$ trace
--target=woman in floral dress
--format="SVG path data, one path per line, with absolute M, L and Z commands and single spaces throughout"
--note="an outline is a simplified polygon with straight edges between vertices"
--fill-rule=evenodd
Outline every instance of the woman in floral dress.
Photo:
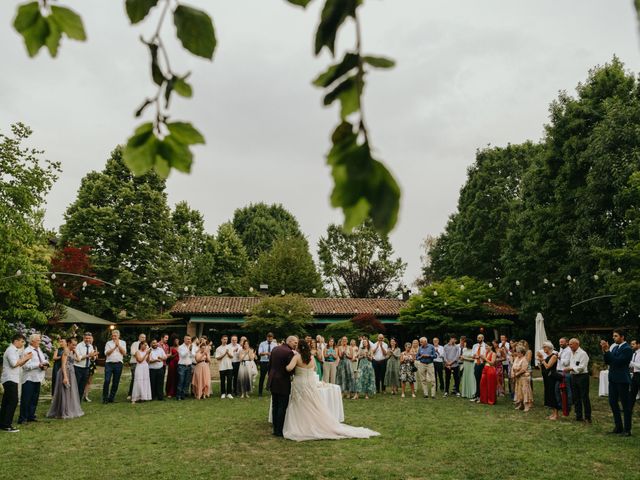
M 347 337 L 342 337 L 339 345 L 337 348 L 337 353 L 339 360 L 336 375 L 336 384 L 340 386 L 342 391 L 343 396 L 349 397 L 351 394 L 355 393 L 355 387 L 351 365 L 351 361 L 349 357 L 349 348 L 347 341 Z
M 401 351 L 395 338 L 391 338 L 389 348 L 387 351 L 387 362 L 384 383 L 385 387 L 390 387 L 392 395 L 398 394 L 397 393 L 400 382 L 399 377 L 399 371 Z
M 369 338 L 364 338 L 358 355 L 359 359 L 358 369 L 359 373 L 356 383 L 356 393 L 353 399 L 358 399 L 360 394 L 365 394 L 365 399 L 369 399 L 369 394 L 373 395 L 376 391 L 375 380 L 375 374 L 371 363 L 372 355 Z
M 400 362 L 400 377 L 402 392 L 401 397 L 405 398 L 405 388 L 407 383 L 409 383 L 411 389 L 412 397 L 415 398 L 415 382 L 416 380 L 414 368 L 415 356 L 412 350 L 412 344 L 408 342 L 405 345 L 405 351 L 401 353 Z

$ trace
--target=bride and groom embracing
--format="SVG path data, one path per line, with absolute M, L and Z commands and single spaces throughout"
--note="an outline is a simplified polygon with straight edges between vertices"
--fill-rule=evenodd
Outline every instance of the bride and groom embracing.
M 329 411 L 320 394 L 321 384 L 316 374 L 315 360 L 306 342 L 300 342 L 296 336 L 290 336 L 283 345 L 278 346 L 271 352 L 268 385 L 272 395 L 273 435 L 297 441 L 327 439 L 366 438 L 379 435 L 379 433 L 366 428 L 344 425 Z

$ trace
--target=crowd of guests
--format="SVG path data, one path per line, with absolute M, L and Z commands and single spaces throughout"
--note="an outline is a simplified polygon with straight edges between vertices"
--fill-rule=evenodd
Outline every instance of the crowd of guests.
M 560 338 L 557 350 L 552 342 L 544 342 L 540 351 L 534 353 L 526 340 L 510 340 L 505 336 L 487 343 L 483 335 L 478 335 L 475 342 L 463 336 L 451 335 L 443 346 L 437 337 L 430 342 L 425 336 L 402 345 L 394 338 L 387 340 L 381 333 L 373 342 L 365 335 L 358 339 L 311 337 L 304 338 L 314 356 L 318 376 L 322 381 L 339 385 L 345 398 L 358 399 L 388 393 L 405 397 L 408 386 L 410 395 L 415 398 L 419 385 L 425 398 L 435 398 L 438 391 L 444 397 L 463 397 L 473 402 L 494 405 L 499 397 L 507 397 L 517 410 L 529 411 L 533 405 L 532 361 L 535 355 L 544 383 L 544 405 L 550 409 L 549 421 L 568 415 L 573 406 L 576 420 L 591 423 L 591 405 L 589 395 L 589 357 L 576 338 Z M 248 397 L 257 388 L 258 396 L 263 396 L 264 380 L 268 376 L 271 352 L 279 344 L 270 332 L 255 352 L 247 338 L 223 335 L 216 349 L 206 336 L 195 338 L 164 335 L 149 342 L 143 333 L 129 348 L 131 376 L 127 399 L 133 403 L 170 398 L 183 401 L 187 396 L 202 400 L 211 396 L 211 363 L 214 358 L 219 368 L 221 398 Z M 40 334 L 31 335 L 26 349 L 24 336 L 17 334 L 4 354 L 2 376 L 4 391 L 0 413 L 0 428 L 7 431 L 18 431 L 11 425 L 18 402 L 18 383 L 23 383 L 18 423 L 36 422 L 36 408 L 49 361 L 40 349 Z M 73 418 L 83 415 L 81 400 L 90 401 L 88 394 L 98 353 L 94 347 L 92 334 L 86 332 L 80 344 L 75 337 L 60 341 L 53 358 L 52 385 L 52 401 L 47 416 L 54 418 Z M 605 363 L 609 364 L 609 400 L 615 423 L 614 433 L 630 436 L 632 411 L 640 386 L 640 345 L 637 340 L 627 344 L 623 330 L 614 330 L 612 347 L 604 339 L 601 343 Z M 107 404 L 115 401 L 128 348 L 115 329 L 104 348 L 105 368 L 102 402 Z

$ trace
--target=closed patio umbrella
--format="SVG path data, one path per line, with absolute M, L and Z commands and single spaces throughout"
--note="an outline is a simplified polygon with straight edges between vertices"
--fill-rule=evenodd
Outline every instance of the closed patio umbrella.
M 542 346 L 543 342 L 547 341 L 547 337 L 544 324 L 544 319 L 541 313 L 537 313 L 535 320 L 535 334 L 534 351 L 535 365 L 538 366 L 539 362 L 535 354 L 536 353 L 542 350 Z

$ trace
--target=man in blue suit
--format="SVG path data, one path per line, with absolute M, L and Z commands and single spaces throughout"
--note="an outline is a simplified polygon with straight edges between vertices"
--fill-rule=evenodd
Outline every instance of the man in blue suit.
M 613 332 L 614 345 L 610 347 L 607 341 L 603 340 L 600 342 L 602 350 L 604 354 L 604 361 L 609 367 L 609 403 L 613 414 L 615 425 L 614 430 L 609 433 L 625 436 L 631 436 L 631 404 L 630 389 L 631 379 L 629 370 L 629 366 L 633 353 L 632 349 L 625 340 L 625 332 L 621 329 L 615 329 Z M 619 403 L 621 404 L 624 417 L 624 429 L 621 416 Z

